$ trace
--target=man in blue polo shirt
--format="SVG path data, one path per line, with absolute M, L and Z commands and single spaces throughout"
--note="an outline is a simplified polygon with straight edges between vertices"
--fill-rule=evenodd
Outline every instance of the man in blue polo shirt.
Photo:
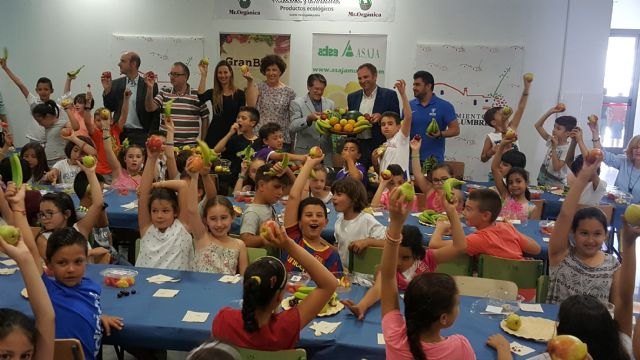
M 460 126 L 453 105 L 447 101 L 438 97 L 433 93 L 434 81 L 433 75 L 426 71 L 419 71 L 414 74 L 413 90 L 415 99 L 411 100 L 410 104 L 413 114 L 413 118 L 411 130 L 411 137 L 419 134 L 422 138 L 422 143 L 420 153 L 421 162 L 424 162 L 429 156 L 433 155 L 439 163 L 444 161 L 445 145 L 445 138 L 454 137 L 460 135 Z M 441 131 L 434 135 L 428 135 L 426 130 L 432 119 L 435 119 Z

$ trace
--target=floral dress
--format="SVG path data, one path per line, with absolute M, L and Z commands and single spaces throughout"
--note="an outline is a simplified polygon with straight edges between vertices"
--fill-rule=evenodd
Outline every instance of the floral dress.
M 524 204 L 518 202 L 511 197 L 507 197 L 503 204 L 500 214 L 504 219 L 524 221 L 528 219 L 530 214 L 532 213 L 535 208 L 535 204 L 529 201 L 528 203 Z
M 236 274 L 239 260 L 240 250 L 228 248 L 210 242 L 205 248 L 196 251 L 194 265 L 194 270 L 200 272 L 214 273 L 231 274 Z
M 291 101 L 295 99 L 295 93 L 293 89 L 287 86 L 281 87 L 271 87 L 264 82 L 257 84 L 259 95 L 256 106 L 260 114 L 260 120 L 254 131 L 258 131 L 260 127 L 269 122 L 274 122 L 280 125 L 283 131 L 284 142 L 288 144 L 293 143 L 289 129 L 290 125 L 290 113 L 289 108 Z

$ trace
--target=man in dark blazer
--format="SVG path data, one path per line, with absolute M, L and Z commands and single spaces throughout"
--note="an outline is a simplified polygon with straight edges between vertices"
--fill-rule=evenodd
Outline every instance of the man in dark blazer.
M 110 73 L 106 72 L 102 74 L 101 81 L 104 89 L 103 94 L 103 100 L 104 106 L 114 113 L 114 121 L 118 121 L 120 114 L 124 97 L 124 92 L 127 88 L 131 90 L 135 96 L 130 96 L 129 111 L 123 132 L 121 134 L 121 141 L 128 137 L 130 143 L 134 143 L 144 145 L 148 136 L 149 132 L 158 130 L 159 126 L 159 111 L 149 112 L 145 110 L 145 100 L 147 89 L 143 78 L 139 74 L 139 69 L 141 62 L 139 55 L 133 52 L 126 52 L 121 55 L 119 63 L 120 73 L 125 76 L 112 81 Z M 158 88 L 156 84 L 153 89 L 154 97 L 158 92 Z
M 357 135 L 360 142 L 361 163 L 368 169 L 371 165 L 371 155 L 372 151 L 384 143 L 387 139 L 382 135 L 379 123 L 383 113 L 387 111 L 392 111 L 400 114 L 399 101 L 396 92 L 391 89 L 384 88 L 377 86 L 377 68 L 372 64 L 366 63 L 359 66 L 357 70 L 358 81 L 362 89 L 348 94 L 347 99 L 349 110 L 357 110 L 364 114 L 366 113 L 370 114 L 373 125 L 372 130 L 366 130 Z

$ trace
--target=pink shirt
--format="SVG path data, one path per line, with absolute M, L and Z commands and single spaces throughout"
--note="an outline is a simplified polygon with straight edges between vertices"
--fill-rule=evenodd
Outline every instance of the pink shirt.
M 400 311 L 396 309 L 387 313 L 382 320 L 382 329 L 386 346 L 386 358 L 397 360 L 414 360 L 410 350 L 406 330 L 406 325 L 404 317 Z M 436 343 L 421 343 L 424 352 L 428 360 L 447 360 L 451 359 L 464 360 L 475 360 L 476 356 L 467 338 L 462 335 L 452 335 L 447 337 L 443 341 Z
M 413 278 L 423 273 L 430 272 L 435 272 L 437 267 L 437 262 L 435 258 L 431 249 L 427 249 L 425 253 L 425 257 L 421 260 L 416 260 L 408 270 L 402 273 L 400 272 L 396 272 L 396 277 L 397 281 L 398 289 L 402 291 L 406 290 L 408 285 Z
M 139 187 L 139 182 L 134 179 L 126 172 L 123 168 L 118 178 L 114 180 L 112 184 L 112 188 L 117 189 L 135 190 Z

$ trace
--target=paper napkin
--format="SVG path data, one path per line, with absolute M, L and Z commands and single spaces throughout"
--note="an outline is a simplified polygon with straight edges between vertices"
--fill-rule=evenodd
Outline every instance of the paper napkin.
M 510 343 L 510 346 L 511 352 L 515 353 L 516 355 L 523 356 L 527 355 L 533 352 L 535 352 L 535 350 L 531 348 L 530 348 L 515 341 Z
M 179 279 L 175 279 L 169 276 L 159 274 L 147 278 L 146 280 L 151 283 L 158 284 L 162 284 L 168 282 L 178 282 L 181 280 Z
M 209 313 L 205 312 L 197 312 L 188 310 L 184 316 L 182 320 L 184 322 L 193 322 L 202 323 L 206 322 L 209 315 Z
M 0 269 L 0 275 L 11 275 L 15 273 L 18 269 L 19 268 L 2 268 L 4 269 Z
M 539 304 L 533 304 L 521 303 L 519 306 L 522 311 L 529 312 L 537 312 L 542 313 L 544 312 L 542 306 Z
M 126 204 L 121 205 L 121 207 L 126 209 L 129 210 L 134 209 L 138 207 L 138 204 L 137 200 L 135 200 L 131 202 Z
M 169 289 L 158 289 L 153 295 L 153 297 L 168 298 L 172 298 L 176 296 L 179 292 L 179 290 Z
M 223 275 L 218 281 L 225 283 L 230 283 L 234 284 L 237 283 L 242 280 L 242 276 L 238 274 L 234 275 Z
M 316 332 L 313 334 L 316 336 L 320 336 L 324 334 L 330 334 L 334 332 L 341 323 L 342 322 L 333 322 L 322 321 L 318 322 L 313 322 L 311 326 L 308 327 Z
M 537 355 L 527 359 L 528 360 L 551 360 L 551 358 L 549 354 L 545 352 L 545 353 Z
M 384 335 L 382 333 L 378 333 L 377 336 L 377 343 L 380 345 L 385 345 Z
M 0 263 L 6 266 L 14 266 L 18 264 L 12 259 L 7 259 L 5 260 L 0 261 Z

